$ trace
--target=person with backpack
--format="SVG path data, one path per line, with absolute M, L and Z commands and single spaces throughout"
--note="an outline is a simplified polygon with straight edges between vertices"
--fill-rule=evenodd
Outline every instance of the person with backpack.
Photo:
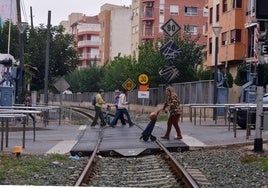
M 100 89 L 98 93 L 95 97 L 95 98 L 92 103 L 96 105 L 94 105 L 95 109 L 95 116 L 91 125 L 91 127 L 97 126 L 96 125 L 99 118 L 100 118 L 101 124 L 100 122 L 101 127 L 102 127 L 106 126 L 106 122 L 105 122 L 103 114 L 101 108 L 102 110 L 102 105 L 107 103 L 103 100 L 104 90 L 102 89 Z

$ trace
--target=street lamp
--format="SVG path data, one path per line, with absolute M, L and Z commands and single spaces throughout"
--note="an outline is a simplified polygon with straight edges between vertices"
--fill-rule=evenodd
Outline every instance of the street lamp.
M 19 55 L 19 61 L 20 59 L 19 70 L 18 85 L 17 99 L 19 104 L 22 104 L 22 93 L 23 77 L 24 60 L 23 55 L 24 57 L 24 45 L 23 34 L 25 30 L 28 25 L 28 23 L 26 22 L 19 22 L 18 25 L 19 33 L 20 31 L 19 38 L 19 50 L 20 48 Z
M 212 26 L 213 32 L 215 36 L 215 56 L 214 73 L 214 100 L 214 104 L 217 104 L 217 94 L 218 96 L 217 89 L 217 75 L 218 69 L 217 71 L 218 67 L 218 38 L 222 28 L 221 26 Z M 214 109 L 214 120 L 216 120 L 216 109 Z

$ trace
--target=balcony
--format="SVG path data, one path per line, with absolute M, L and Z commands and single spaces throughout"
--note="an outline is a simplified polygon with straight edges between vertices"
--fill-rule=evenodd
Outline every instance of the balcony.
M 100 24 L 86 24 L 84 23 L 82 24 L 83 23 L 79 24 L 77 30 L 78 30 L 78 34 L 82 33 L 95 32 L 100 32 L 101 30 Z
M 86 40 L 82 40 L 84 41 L 78 41 L 77 47 L 80 48 L 80 47 L 93 46 L 99 46 L 100 45 L 100 41 Z
M 142 35 L 142 40 L 154 39 L 154 34 L 153 27 L 146 27 L 145 25 L 145 29 L 144 27 Z
M 99 53 L 84 53 L 80 55 L 80 59 L 84 59 L 82 60 L 87 59 L 96 59 L 94 58 L 100 59 L 101 58 Z
M 146 3 L 155 2 L 155 0 L 142 0 L 142 3 Z

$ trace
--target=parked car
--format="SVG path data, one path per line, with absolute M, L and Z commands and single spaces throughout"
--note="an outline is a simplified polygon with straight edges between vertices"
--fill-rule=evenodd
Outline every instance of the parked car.
M 243 108 L 238 108 L 237 111 L 237 122 L 238 126 L 242 128 L 242 129 L 246 129 L 247 123 L 247 109 Z M 249 123 L 253 125 L 251 126 L 255 128 L 256 116 L 256 108 L 252 108 L 254 109 L 250 109 L 249 114 Z M 268 93 L 266 93 L 263 97 L 263 104 L 268 104 Z M 266 109 L 264 108 L 264 110 L 268 110 Z

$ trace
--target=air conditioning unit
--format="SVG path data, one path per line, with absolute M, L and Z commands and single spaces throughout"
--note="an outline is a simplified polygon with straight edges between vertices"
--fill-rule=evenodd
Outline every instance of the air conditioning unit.
M 147 2 L 146 7 L 148 8 L 152 8 L 153 6 L 153 2 Z
M 152 21 L 146 21 L 145 24 L 148 25 L 152 25 Z

